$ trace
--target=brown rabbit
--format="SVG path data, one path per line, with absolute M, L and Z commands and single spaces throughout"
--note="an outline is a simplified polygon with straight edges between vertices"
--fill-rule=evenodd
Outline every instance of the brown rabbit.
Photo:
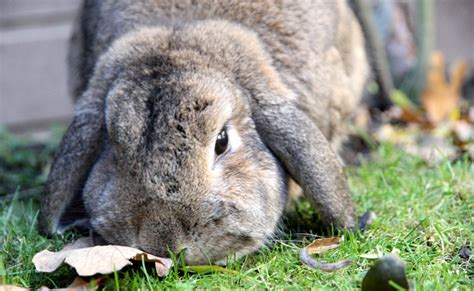
M 71 225 L 85 223 L 107 243 L 132 246 L 157 255 L 183 251 L 188 263 L 223 262 L 228 255 L 240 256 L 256 250 L 267 242 L 275 232 L 287 200 L 289 179 L 296 181 L 311 200 L 325 222 L 341 229 L 355 227 L 355 212 L 342 167 L 335 153 L 344 135 L 344 124 L 359 101 L 368 71 L 360 28 L 344 1 L 244 0 L 227 1 L 139 0 L 85 0 L 72 39 L 70 51 L 70 78 L 76 114 L 61 144 L 47 182 L 48 193 L 41 202 L 41 223 L 43 230 L 53 234 Z

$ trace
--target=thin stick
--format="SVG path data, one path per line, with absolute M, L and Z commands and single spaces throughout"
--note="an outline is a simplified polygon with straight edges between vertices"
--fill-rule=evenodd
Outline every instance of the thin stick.
M 316 260 L 308 254 L 308 251 L 307 246 L 300 251 L 300 261 L 309 266 L 313 268 L 318 269 L 325 272 L 333 272 L 345 267 L 352 265 L 352 260 L 342 260 L 337 262 L 331 263 L 323 263 Z

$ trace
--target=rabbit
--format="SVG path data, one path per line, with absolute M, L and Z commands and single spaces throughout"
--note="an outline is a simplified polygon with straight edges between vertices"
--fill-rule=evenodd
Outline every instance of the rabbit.
M 75 105 L 73 120 L 64 136 L 51 168 L 40 210 L 40 228 L 48 234 L 60 233 L 72 225 L 87 226 L 106 243 L 135 247 L 154 255 L 167 256 L 170 252 L 181 253 L 188 264 L 224 263 L 229 256 L 239 257 L 254 252 L 269 242 L 277 231 L 288 199 L 290 183 L 298 185 L 320 214 L 323 224 L 343 230 L 356 228 L 356 217 L 353 202 L 337 151 L 344 138 L 351 113 L 360 101 L 368 73 L 368 68 L 361 29 L 345 1 L 241 0 L 218 1 L 146 0 L 85 0 L 74 27 L 69 53 L 69 74 L 71 93 Z

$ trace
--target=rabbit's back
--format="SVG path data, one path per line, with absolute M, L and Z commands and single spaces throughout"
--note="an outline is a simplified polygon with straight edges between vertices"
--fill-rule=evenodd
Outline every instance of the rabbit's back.
M 270 56 L 284 83 L 295 92 L 298 98 L 298 105 L 309 114 L 328 139 L 334 143 L 338 142 L 342 121 L 347 118 L 359 100 L 367 73 L 363 42 L 359 27 L 344 1 L 304 1 L 282 0 L 277 1 L 231 0 L 227 1 L 207 0 L 196 1 L 168 0 L 85 0 L 72 39 L 70 53 L 70 79 L 73 98 L 77 99 L 85 88 L 98 58 L 111 44 L 114 40 L 126 33 L 147 26 L 161 26 L 172 27 L 196 21 L 214 19 L 227 21 L 240 24 L 256 33 Z

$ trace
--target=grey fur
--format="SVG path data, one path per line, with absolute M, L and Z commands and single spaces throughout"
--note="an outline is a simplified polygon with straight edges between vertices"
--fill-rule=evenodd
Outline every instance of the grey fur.
M 343 1 L 214 1 L 148 0 L 86 1 L 75 26 L 70 49 L 70 85 L 76 105 L 74 119 L 63 140 L 47 183 L 48 193 L 42 201 L 40 223 L 46 232 L 53 233 L 70 223 L 65 217 L 82 203 L 85 211 L 71 220 L 88 217 L 91 227 L 108 243 L 134 246 L 158 255 L 167 255 L 167 248 L 177 253 L 185 248 L 185 258 L 189 263 L 222 262 L 228 254 L 243 255 L 262 247 L 274 233 L 287 200 L 289 178 L 294 179 L 313 202 L 326 222 L 340 228 L 355 227 L 355 215 L 352 201 L 341 166 L 331 147 L 336 151 L 344 135 L 344 125 L 359 100 L 367 74 L 364 46 L 359 27 Z M 212 156 L 216 136 L 225 125 L 233 131 L 235 148 L 215 161 Z

